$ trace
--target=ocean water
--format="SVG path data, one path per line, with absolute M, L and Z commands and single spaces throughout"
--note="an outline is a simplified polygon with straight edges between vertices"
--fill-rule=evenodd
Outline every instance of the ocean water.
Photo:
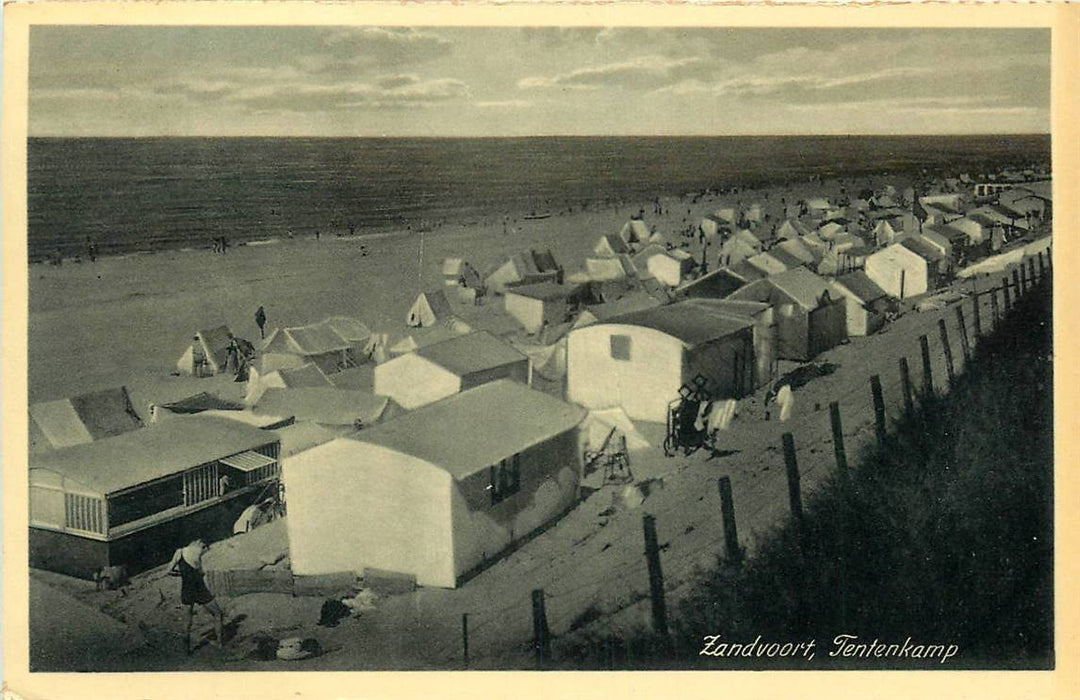
M 517 215 L 616 201 L 634 202 L 714 188 L 783 182 L 818 175 L 962 171 L 1050 161 L 1049 135 L 943 137 L 552 137 L 473 139 L 141 138 L 33 138 L 28 141 L 29 248 L 31 259 L 60 251 L 66 254 L 84 251 L 88 237 L 104 253 L 208 245 L 212 237 L 227 236 L 231 242 L 295 235 L 376 232 L 408 226 L 424 227 L 438 221 L 465 222 L 509 213 Z

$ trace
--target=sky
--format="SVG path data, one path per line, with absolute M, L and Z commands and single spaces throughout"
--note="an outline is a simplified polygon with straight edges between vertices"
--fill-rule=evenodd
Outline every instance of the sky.
M 1042 29 L 528 28 L 40 26 L 31 27 L 29 121 L 31 136 L 437 136 L 1049 133 L 1050 32 Z

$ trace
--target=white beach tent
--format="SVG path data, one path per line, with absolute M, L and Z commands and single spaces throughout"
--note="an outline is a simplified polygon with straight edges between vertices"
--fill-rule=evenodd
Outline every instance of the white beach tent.
M 224 325 L 220 325 L 213 328 L 196 331 L 193 341 L 186 349 L 178 361 L 176 367 L 181 374 L 194 376 L 197 372 L 202 376 L 216 375 L 226 370 L 226 366 L 228 349 L 232 335 L 228 327 Z M 194 366 L 196 355 L 200 356 L 201 361 L 199 367 Z
M 647 242 L 651 236 L 651 232 L 645 222 L 640 219 L 632 219 L 626 222 L 620 231 L 619 237 L 629 244 L 642 243 Z
M 612 281 L 625 279 L 635 275 L 635 266 L 628 256 L 622 255 L 612 258 L 586 258 L 585 267 L 590 281 Z
M 614 257 L 621 254 L 626 254 L 630 253 L 630 249 L 626 242 L 619 236 L 611 235 L 604 235 L 599 238 L 593 249 L 593 253 L 601 257 Z
M 670 288 L 679 287 L 687 278 L 690 271 L 694 265 L 694 259 L 688 252 L 681 250 L 674 250 L 650 256 L 647 261 L 647 267 L 649 275 Z
M 406 324 L 411 327 L 430 327 L 441 321 L 448 321 L 452 315 L 452 310 L 449 302 L 443 290 L 420 293 L 410 308 L 406 318 Z

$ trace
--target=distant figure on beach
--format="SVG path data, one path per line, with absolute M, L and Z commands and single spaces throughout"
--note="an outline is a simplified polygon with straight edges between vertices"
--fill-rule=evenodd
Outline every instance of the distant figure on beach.
M 255 313 L 255 321 L 259 328 L 261 337 L 265 340 L 265 325 L 267 320 L 265 310 L 263 306 L 260 306 Z
M 318 230 L 316 230 L 315 235 L 315 239 L 318 241 L 320 238 L 320 231 Z
M 191 635 L 195 604 L 201 605 L 216 618 L 217 644 L 223 646 L 224 611 L 215 601 L 213 595 L 205 584 L 201 558 L 208 547 L 201 538 L 193 540 L 188 546 L 176 550 L 170 562 L 168 573 L 181 578 L 181 604 L 188 606 L 188 618 L 186 640 L 186 650 L 189 655 L 193 651 Z

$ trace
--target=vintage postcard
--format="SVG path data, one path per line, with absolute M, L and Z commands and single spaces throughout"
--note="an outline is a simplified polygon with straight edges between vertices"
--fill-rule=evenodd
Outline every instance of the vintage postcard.
M 503 694 L 511 686 L 524 696 L 869 694 L 1069 697 L 1076 687 L 1075 499 L 1068 330 L 1077 219 L 1077 9 L 1065 6 L 833 7 L 47 3 L 7 6 L 4 39 L 4 583 L 6 690 L 16 697 L 340 697 Z

